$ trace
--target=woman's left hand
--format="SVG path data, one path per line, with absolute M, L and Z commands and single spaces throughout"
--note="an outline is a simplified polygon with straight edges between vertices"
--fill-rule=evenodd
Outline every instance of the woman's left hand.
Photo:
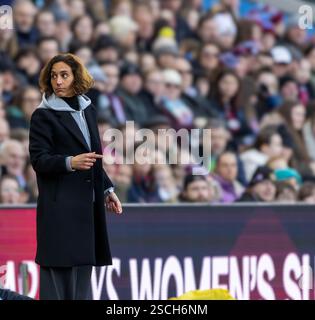
M 122 212 L 122 206 L 120 201 L 117 196 L 114 192 L 110 192 L 105 199 L 105 201 L 106 209 L 117 214 L 121 214 Z

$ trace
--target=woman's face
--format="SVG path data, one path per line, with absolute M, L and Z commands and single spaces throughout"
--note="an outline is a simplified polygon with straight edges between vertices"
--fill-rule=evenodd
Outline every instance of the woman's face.
M 165 86 L 165 96 L 170 100 L 175 100 L 179 98 L 181 94 L 181 86 L 176 84 L 170 83 L 166 83 Z
M 75 53 L 81 60 L 86 67 L 91 61 L 92 59 L 92 52 L 90 48 L 86 46 L 87 47 L 84 47 L 75 52 Z
M 80 41 L 83 43 L 87 43 L 90 41 L 91 41 L 93 34 L 93 24 L 92 19 L 88 16 L 84 16 L 86 17 L 81 18 L 79 22 L 77 24 L 74 31 L 75 31 L 75 35 L 78 39 Z
M 156 97 L 160 97 L 164 94 L 165 88 L 164 79 L 162 73 L 159 71 L 153 71 L 147 76 L 145 84 L 146 89 Z
M 70 97 L 74 95 L 73 85 L 74 77 L 72 70 L 70 66 L 63 62 L 57 62 L 52 66 L 51 75 L 51 83 L 54 93 L 59 97 Z
M 20 195 L 18 182 L 13 179 L 4 179 L 2 183 L 0 188 L 1 202 L 3 204 L 18 204 L 20 201 Z
M 208 70 L 212 70 L 216 68 L 218 66 L 219 62 L 219 57 L 220 51 L 218 47 L 214 45 L 210 44 L 203 48 L 200 57 L 200 65 Z
M 305 118 L 306 112 L 305 107 L 302 105 L 297 105 L 293 107 L 291 113 L 292 124 L 294 129 L 297 130 L 301 130 L 303 127 L 305 122 Z
M 36 108 L 39 104 L 41 100 L 41 95 L 39 91 L 37 89 L 33 88 L 28 88 L 30 89 L 26 90 L 23 96 L 22 107 L 23 113 L 24 111 L 25 116 L 28 120 L 30 119 L 32 114 Z
M 121 1 L 115 8 L 113 14 L 114 16 L 119 15 L 121 15 L 131 17 L 132 15 L 132 6 L 130 2 L 130 1 L 125 0 L 127 1 Z
M 293 81 L 288 81 L 281 89 L 281 94 L 284 100 L 289 101 L 294 101 L 298 99 L 299 89 L 298 90 L 298 85 Z
M 219 90 L 222 96 L 224 96 L 231 99 L 235 96 L 239 88 L 239 84 L 238 80 L 234 75 L 230 74 L 227 74 L 220 80 L 219 85 Z

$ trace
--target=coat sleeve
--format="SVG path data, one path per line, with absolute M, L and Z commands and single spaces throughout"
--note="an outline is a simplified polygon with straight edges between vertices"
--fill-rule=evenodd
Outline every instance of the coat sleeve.
M 113 188 L 114 186 L 112 182 L 106 173 L 104 169 L 103 168 L 104 184 L 104 195 L 106 191 L 108 191 L 109 188 Z
M 63 155 L 54 153 L 53 128 L 53 124 L 46 109 L 36 109 L 32 115 L 30 124 L 29 141 L 29 146 L 30 158 L 33 169 L 38 173 L 49 174 L 64 173 L 69 172 L 66 165 L 66 158 L 70 155 Z

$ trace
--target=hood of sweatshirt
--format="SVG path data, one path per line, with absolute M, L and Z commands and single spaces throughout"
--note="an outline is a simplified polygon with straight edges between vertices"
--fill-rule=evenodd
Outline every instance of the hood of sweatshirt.
M 50 95 L 47 99 L 45 94 L 45 92 L 42 97 L 42 101 L 38 107 L 38 108 L 42 108 L 51 109 L 58 111 L 63 111 L 78 112 L 83 110 L 91 104 L 91 100 L 85 95 L 79 95 L 78 98 L 80 109 L 79 111 L 76 110 L 72 108 L 61 98 L 60 98 L 54 94 Z

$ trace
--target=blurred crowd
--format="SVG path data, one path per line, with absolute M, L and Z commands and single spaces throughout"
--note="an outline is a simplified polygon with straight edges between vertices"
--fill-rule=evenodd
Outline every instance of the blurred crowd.
M 125 139 L 120 153 L 106 152 L 107 142 L 102 140 L 104 151 L 103 167 L 114 182 L 116 192 L 123 202 L 140 203 L 154 202 L 163 203 L 190 202 L 221 203 L 248 202 L 315 203 L 315 38 L 299 26 L 299 16 L 285 14 L 270 6 L 255 4 L 244 14 L 240 14 L 240 0 L 219 0 L 205 10 L 202 0 L 54 0 L 40 1 L 18 0 L 12 2 L 14 29 L 0 29 L 0 204 L 23 204 L 36 202 L 38 194 L 35 174 L 29 162 L 28 145 L 29 124 L 32 113 L 40 103 L 42 95 L 38 86 L 39 73 L 46 62 L 58 53 L 69 52 L 79 56 L 95 80 L 94 86 L 87 94 L 97 108 L 98 126 L 101 138 L 111 128 L 119 129 Z M 197 147 L 201 154 L 211 150 L 211 157 L 207 163 L 208 175 L 193 175 L 192 171 L 198 164 L 192 154 L 182 148 L 175 133 L 180 129 L 211 129 L 211 138 L 205 141 L 189 138 L 190 147 Z M 137 157 L 134 164 L 124 161 L 133 151 L 136 131 L 143 128 L 151 129 L 157 142 L 161 130 L 174 129 L 168 144 L 154 144 L 154 152 Z M 173 158 L 175 150 L 187 159 L 183 162 L 179 161 L 159 163 L 159 157 Z M 126 127 L 126 121 L 134 121 L 134 128 Z

